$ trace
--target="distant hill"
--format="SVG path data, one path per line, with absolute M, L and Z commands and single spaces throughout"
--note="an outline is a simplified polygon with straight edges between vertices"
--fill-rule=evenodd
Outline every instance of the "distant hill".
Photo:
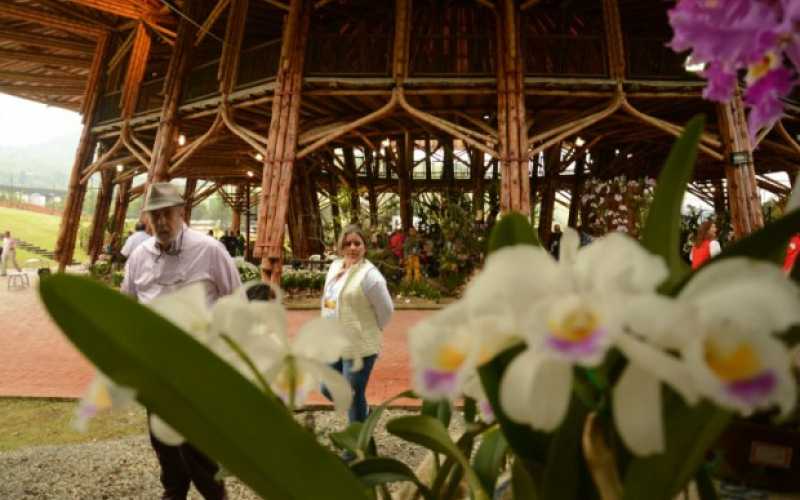
M 30 187 L 42 187 L 63 189 L 67 187 L 71 168 L 79 137 L 71 136 L 64 136 L 54 138 L 43 143 L 18 146 L 0 146 L 0 184 L 6 185 L 11 184 Z

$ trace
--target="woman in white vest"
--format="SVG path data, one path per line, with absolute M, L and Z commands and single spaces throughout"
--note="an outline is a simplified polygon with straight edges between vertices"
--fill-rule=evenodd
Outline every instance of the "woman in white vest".
M 366 389 L 371 372 L 380 350 L 382 331 L 393 313 L 393 303 L 383 276 L 377 268 L 365 258 L 367 241 L 360 227 L 356 225 L 350 225 L 342 232 L 338 244 L 339 258 L 332 263 L 327 274 L 322 300 L 322 316 L 337 319 L 352 333 L 353 343 L 340 360 L 333 365 L 349 382 L 354 392 L 353 402 L 349 412 L 349 420 L 363 422 L 369 413 L 366 397 Z

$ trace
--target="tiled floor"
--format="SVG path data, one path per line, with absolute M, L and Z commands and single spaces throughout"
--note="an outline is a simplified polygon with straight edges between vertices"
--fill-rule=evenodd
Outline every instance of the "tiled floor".
M 6 278 L 0 278 L 0 396 L 73 397 L 80 397 L 93 373 L 92 367 L 70 344 L 51 320 L 38 298 L 33 278 L 33 287 L 17 291 L 6 289 Z M 406 337 L 407 330 L 431 311 L 402 310 L 396 312 L 385 332 L 383 348 L 368 386 L 368 398 L 371 404 L 378 404 L 409 387 L 409 364 Z M 290 332 L 295 333 L 304 322 L 318 315 L 317 311 L 289 311 Z M 309 403 L 326 403 L 322 397 L 314 397 Z

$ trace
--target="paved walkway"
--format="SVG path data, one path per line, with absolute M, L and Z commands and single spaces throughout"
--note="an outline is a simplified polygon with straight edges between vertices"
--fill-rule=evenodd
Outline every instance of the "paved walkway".
M 0 396 L 61 397 L 69 398 L 80 397 L 93 374 L 93 369 L 88 361 L 76 351 L 51 320 L 38 298 L 34 287 L 19 291 L 7 291 L 5 278 L 0 278 Z M 368 387 L 368 398 L 371 404 L 377 404 L 392 396 L 409 388 L 409 365 L 406 336 L 408 329 L 432 311 L 403 310 L 396 312 L 384 334 L 384 346 L 375 368 Z M 317 315 L 317 311 L 289 311 L 290 332 L 295 333 L 304 322 Z M 310 403 L 323 403 L 323 398 L 314 398 Z

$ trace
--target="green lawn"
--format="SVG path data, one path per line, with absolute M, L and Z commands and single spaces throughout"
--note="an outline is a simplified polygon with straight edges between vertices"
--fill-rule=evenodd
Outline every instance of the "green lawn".
M 87 433 L 78 432 L 71 426 L 77 403 L 73 401 L 57 401 L 40 399 L 0 398 L 0 421 L 2 425 L 0 432 L 0 452 L 31 446 L 71 444 L 119 438 L 147 432 L 145 412 L 142 408 L 134 405 L 127 409 L 100 414 L 91 421 Z
M 32 244 L 49 251 L 54 251 L 60 223 L 60 217 L 23 210 L 0 207 L 0 231 L 9 230 L 15 238 Z M 17 255 L 18 264 L 22 265 L 28 258 L 40 258 L 36 255 L 18 248 Z M 74 259 L 83 262 L 87 257 L 83 249 L 76 247 Z

